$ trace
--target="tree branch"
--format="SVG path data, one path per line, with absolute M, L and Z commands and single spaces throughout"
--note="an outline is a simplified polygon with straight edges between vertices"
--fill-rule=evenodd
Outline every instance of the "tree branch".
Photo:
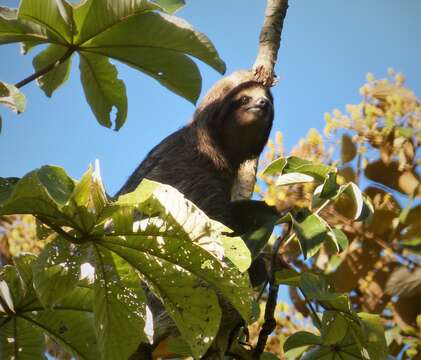
M 258 54 L 255 62 L 253 68 L 256 80 L 269 87 L 274 85 L 275 81 L 274 68 L 276 62 L 281 39 L 281 33 L 288 6 L 288 0 L 267 0 L 267 4 L 264 22 L 260 33 Z M 256 175 L 258 159 L 256 158 L 244 162 L 239 169 L 237 179 L 233 187 L 232 196 L 232 200 L 236 200 L 249 199 L 253 193 L 256 180 Z
M 278 258 L 279 249 L 291 231 L 291 224 L 289 224 L 283 235 L 279 237 L 273 246 L 272 252 L 271 263 L 269 271 L 269 293 L 265 309 L 264 322 L 259 334 L 257 343 L 253 353 L 254 359 L 259 359 L 265 348 L 269 335 L 272 333 L 276 326 L 276 320 L 274 315 L 276 307 L 279 286 L 275 281 L 275 273 L 282 265 Z
M 56 61 L 50 64 L 38 71 L 19 82 L 14 85 L 16 88 L 20 88 L 42 76 L 57 67 L 63 63 L 75 52 L 75 48 L 71 47 L 69 47 L 65 54 L 59 59 Z
M 266 86 L 270 86 L 274 85 L 274 67 L 276 63 L 281 40 L 281 33 L 288 6 L 288 0 L 268 0 L 266 9 L 264 22 L 261 31 L 259 40 L 260 44 L 258 54 L 253 69 L 257 80 Z

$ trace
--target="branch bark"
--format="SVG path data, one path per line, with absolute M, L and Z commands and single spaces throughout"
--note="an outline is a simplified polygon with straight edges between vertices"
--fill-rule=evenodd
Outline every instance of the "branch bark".
M 259 41 L 259 48 L 257 57 L 253 67 L 253 70 L 256 80 L 268 87 L 273 86 L 276 81 L 276 77 L 274 71 L 275 66 L 281 41 L 281 34 L 288 7 L 288 0 L 267 0 L 267 4 L 264 22 L 261 31 Z M 233 187 L 232 196 L 232 201 L 245 199 L 249 199 L 253 193 L 254 187 L 256 180 L 256 174 L 258 162 L 257 158 L 246 161 L 240 168 L 236 182 Z

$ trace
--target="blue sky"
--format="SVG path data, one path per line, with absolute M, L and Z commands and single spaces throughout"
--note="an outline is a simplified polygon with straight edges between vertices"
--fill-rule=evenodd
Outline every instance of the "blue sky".
M 336 108 L 343 109 L 346 103 L 359 101 L 358 90 L 365 80 L 365 75 L 369 70 L 377 77 L 385 76 L 388 66 L 407 75 L 409 86 L 421 95 L 421 0 L 329 0 L 319 1 L 291 1 L 284 28 L 277 70 L 281 82 L 273 89 L 276 111 L 274 129 L 283 131 L 288 149 L 312 127 L 323 129 L 323 113 Z M 18 116 L 1 107 L 0 113 L 3 118 L 3 129 L 0 135 L 0 176 L 22 176 L 29 171 L 45 164 L 61 165 L 73 178 L 79 178 L 91 162 L 98 158 L 101 163 L 103 180 L 109 193 L 114 194 L 151 148 L 166 136 L 188 122 L 194 110 L 194 106 L 161 86 L 152 79 L 123 65 L 118 66 L 120 77 L 126 83 L 129 102 L 129 113 L 126 125 L 118 132 L 101 127 L 95 120 L 85 100 L 79 78 L 78 60 L 75 56 L 70 80 L 49 99 L 33 83 L 22 88 L 28 99 L 27 112 Z M 257 54 L 258 36 L 264 13 L 265 0 L 227 0 L 197 1 L 187 0 L 187 6 L 177 14 L 210 37 L 227 65 L 228 74 L 238 69 L 251 67 Z M 18 45 L 0 46 L 0 79 L 13 84 L 34 72 L 31 65 L 32 53 L 21 57 Z M 206 65 L 199 63 L 203 78 L 203 94 L 221 76 Z M 17 6 L 18 0 L 0 0 L 1 6 Z

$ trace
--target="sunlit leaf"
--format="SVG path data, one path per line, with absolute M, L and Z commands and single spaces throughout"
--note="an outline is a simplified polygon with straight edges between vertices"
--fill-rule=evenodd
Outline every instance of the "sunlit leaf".
M 83 52 L 80 58 L 81 79 L 87 100 L 99 123 L 106 127 L 112 127 L 111 112 L 114 106 L 117 110 L 115 125 L 115 130 L 121 129 L 127 117 L 127 102 L 126 89 L 124 83 L 117 78 L 118 73 L 116 67 L 110 63 L 106 57 L 94 54 Z
M 58 237 L 47 244 L 38 258 L 33 264 L 34 286 L 39 299 L 44 306 L 51 307 L 68 295 L 74 290 L 79 280 L 81 263 L 85 260 L 78 248 L 73 244 L 60 237 Z
M 185 6 L 185 0 L 154 0 L 154 2 L 160 5 L 164 10 L 170 14 L 172 14 L 179 10 L 181 8 Z
M 62 43 L 71 43 L 73 28 L 73 21 L 72 6 L 65 0 L 44 0 L 40 2 L 37 0 L 21 0 L 18 12 L 18 18 L 34 22 L 46 28 Z
M 18 114 L 24 111 L 26 107 L 26 99 L 24 95 L 13 85 L 0 81 L 0 103 L 3 104 Z
M 57 341 L 60 345 L 79 359 L 96 360 L 99 355 L 97 351 L 91 313 L 92 303 L 91 291 L 87 289 L 77 288 L 64 299 L 57 303 L 53 309 L 47 310 L 42 307 L 35 296 L 31 282 L 31 267 L 35 257 L 31 255 L 20 256 L 17 262 L 18 268 L 8 266 L 3 268 L 0 277 L 0 284 L 6 283 L 14 301 L 14 313 L 2 314 L 0 322 L 0 359 L 7 359 L 11 358 L 20 359 L 44 359 L 45 349 L 45 334 Z
M 94 310 L 96 330 L 99 348 L 101 352 L 103 360 L 126 359 L 134 353 L 141 341 L 147 341 L 144 331 L 145 321 L 145 296 L 142 290 L 139 277 L 131 266 L 119 257 L 114 255 L 104 248 L 95 247 L 95 253 L 96 269 Z
M 283 346 L 284 352 L 286 352 L 292 349 L 300 347 L 307 345 L 316 345 L 321 343 L 321 338 L 318 336 L 312 333 L 304 331 L 299 331 L 288 337 Z
M 4 44 L 23 41 L 29 41 L 33 42 L 37 44 L 48 41 L 47 31 L 37 24 L 27 21 L 22 20 L 17 18 L 17 10 L 15 9 L 0 7 L 0 44 Z
M 65 82 L 66 82 L 70 73 L 71 61 L 70 56 L 68 59 L 53 69 L 37 79 L 37 83 L 47 96 L 51 97 L 54 91 Z M 68 51 L 66 47 L 54 44 L 51 44 L 43 51 L 33 58 L 33 64 L 35 71 L 39 71 L 50 65 L 55 63 L 63 57 Z

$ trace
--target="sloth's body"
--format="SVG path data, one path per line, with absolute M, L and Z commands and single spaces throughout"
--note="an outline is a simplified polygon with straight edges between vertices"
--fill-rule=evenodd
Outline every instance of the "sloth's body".
M 221 80 L 211 89 L 197 109 L 191 122 L 165 139 L 151 151 L 130 177 L 117 195 L 133 191 L 144 178 L 171 185 L 176 188 L 206 213 L 210 217 L 229 226 L 233 226 L 230 214 L 231 191 L 240 166 L 244 161 L 259 156 L 268 138 L 273 119 L 273 100 L 269 90 L 253 80 L 252 72 L 239 71 Z M 227 346 L 229 334 L 233 327 L 227 324 L 238 318 L 236 313 L 231 307 L 230 314 L 223 310 L 222 324 L 215 343 L 204 358 L 209 359 L 219 359 L 227 349 L 220 350 Z M 162 305 L 157 311 L 155 306 L 154 316 L 162 319 Z M 166 335 L 160 331 L 159 340 Z M 223 301 L 222 308 L 230 307 Z

